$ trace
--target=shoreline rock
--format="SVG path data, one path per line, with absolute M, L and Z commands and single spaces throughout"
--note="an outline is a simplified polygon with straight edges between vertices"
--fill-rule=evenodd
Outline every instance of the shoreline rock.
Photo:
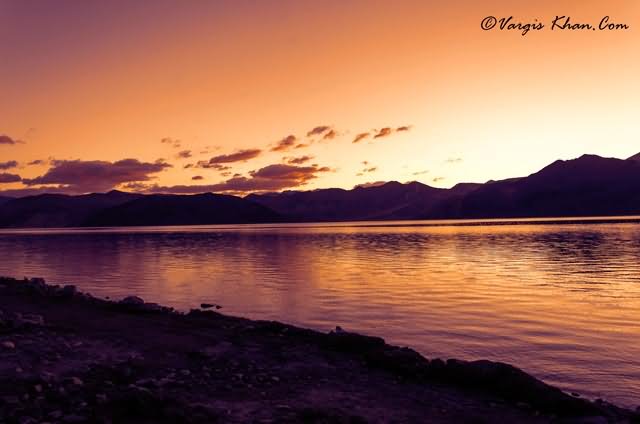
M 256 321 L 223 315 L 208 308 L 184 313 L 131 296 L 119 301 L 99 299 L 69 286 L 48 285 L 43 279 L 19 280 L 0 277 L 0 422 L 157 422 L 358 422 L 417 421 L 447 422 L 474 421 L 549 422 L 564 420 L 571 422 L 640 422 L 638 413 L 604 402 L 593 402 L 564 393 L 511 365 L 497 362 L 427 359 L 410 348 L 387 345 L 382 338 L 352 333 L 339 328 L 326 334 L 273 321 Z

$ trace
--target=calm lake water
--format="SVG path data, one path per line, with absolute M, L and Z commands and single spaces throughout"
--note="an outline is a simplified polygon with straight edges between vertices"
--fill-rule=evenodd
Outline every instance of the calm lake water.
M 637 219 L 617 222 L 469 222 L 463 226 L 447 222 L 414 222 L 227 226 L 20 231 L 0 231 L 0 275 L 42 277 L 54 283 L 72 283 L 95 295 L 117 298 L 132 294 L 181 309 L 197 308 L 202 301 L 221 304 L 225 313 L 263 319 L 273 319 L 327 331 L 339 325 L 348 330 L 384 336 L 390 343 L 411 346 L 428 357 L 499 360 L 514 364 L 552 384 L 591 398 L 601 397 L 632 408 L 640 404 L 640 226 Z

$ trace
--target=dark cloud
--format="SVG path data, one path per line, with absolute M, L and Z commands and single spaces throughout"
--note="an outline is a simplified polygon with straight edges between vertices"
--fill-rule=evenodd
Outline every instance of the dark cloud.
M 357 143 L 363 140 L 368 137 L 369 137 L 370 133 L 368 132 L 364 132 L 356 135 L 353 141 L 353 143 Z
M 169 137 L 165 137 L 160 140 L 161 143 L 169 145 L 174 148 L 180 148 L 182 143 L 181 144 L 181 140 L 177 139 L 174 139 Z
M 57 188 L 79 193 L 84 193 L 92 191 L 106 191 L 127 183 L 148 181 L 152 179 L 152 175 L 172 166 L 164 162 L 147 163 L 141 162 L 136 159 L 125 159 L 116 162 L 71 160 L 58 160 L 52 162 L 52 166 L 44 175 L 31 179 L 23 179 L 22 183 L 28 186 L 45 185 L 57 185 Z
M 323 134 L 331 129 L 331 127 L 326 125 L 321 125 L 323 126 L 318 126 L 307 132 L 307 137 L 310 137 Z
M 7 135 L 0 135 L 0 145 L 7 145 L 24 144 L 24 141 L 12 138 Z
M 226 171 L 232 169 L 232 167 L 227 165 L 225 165 L 218 163 L 211 163 L 208 161 L 198 161 L 194 166 L 198 168 L 207 169 L 212 169 L 218 171 Z
M 435 183 L 442 181 L 446 178 L 444 177 L 436 177 L 431 180 Z
M 392 134 L 393 132 L 392 128 L 388 127 L 384 127 L 377 131 L 373 137 L 374 138 L 379 138 L 386 137 Z
M 182 159 L 186 159 L 192 157 L 192 154 L 191 150 L 185 150 L 178 152 L 178 154 L 176 156 L 177 158 Z
M 416 176 L 423 175 L 429 173 L 429 170 L 425 170 L 421 171 L 418 171 L 413 173 L 412 175 Z
M 4 184 L 5 183 L 13 183 L 22 181 L 22 179 L 19 175 L 7 173 L 0 173 L 0 183 Z
M 455 158 L 448 158 L 446 161 L 446 163 L 453 164 L 459 163 L 463 161 L 463 159 L 459 157 Z
M 300 165 L 309 161 L 313 159 L 315 157 L 306 155 L 304 156 L 288 158 L 287 159 L 287 163 L 289 164 Z
M 295 149 L 299 149 L 309 147 L 310 145 L 310 143 L 300 143 L 295 146 Z
M 374 182 L 370 182 L 356 185 L 354 188 L 368 188 L 381 186 L 388 183 L 385 181 L 378 181 Z
M 243 162 L 254 158 L 260 155 L 263 152 L 259 149 L 245 149 L 243 150 L 239 150 L 233 153 L 229 154 L 215 156 L 211 158 L 208 162 L 210 164 L 233 163 L 236 162 Z
M 18 162 L 14 160 L 10 160 L 12 161 L 0 162 L 0 170 L 6 170 L 10 169 L 15 168 L 18 166 Z
M 153 193 L 165 193 L 188 194 L 206 192 L 223 192 L 236 194 L 256 192 L 275 191 L 299 187 L 318 177 L 318 174 L 331 171 L 329 167 L 307 166 L 297 166 L 282 164 L 275 164 L 250 172 L 250 177 L 244 177 L 236 174 L 231 178 L 221 183 L 209 185 L 183 185 L 164 187 L 155 185 L 147 187 L 146 191 Z
M 48 162 L 49 161 L 38 159 L 27 163 L 27 165 L 31 166 L 38 165 L 46 165 Z
M 397 127 L 395 131 L 397 132 L 401 132 L 408 131 L 413 127 L 410 126 L 399 126 L 401 127 Z
M 288 135 L 278 142 L 277 142 L 276 146 L 271 149 L 272 152 L 279 151 L 285 151 L 295 146 L 297 141 L 297 138 L 293 135 Z
M 204 177 L 199 175 L 195 175 L 197 176 L 193 176 L 191 179 L 195 181 L 202 180 L 204 179 Z

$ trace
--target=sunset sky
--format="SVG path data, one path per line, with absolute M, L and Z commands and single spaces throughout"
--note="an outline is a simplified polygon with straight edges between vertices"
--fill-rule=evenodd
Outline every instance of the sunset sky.
M 325 1 L 188 1 L 0 0 L 0 190 L 15 196 L 47 190 L 77 193 L 118 189 L 188 193 L 217 190 L 240 194 L 258 190 L 305 189 L 352 186 L 377 181 L 419 181 L 437 187 L 527 175 L 557 159 L 569 159 L 588 153 L 624 158 L 640 152 L 640 2 L 633 0 L 592 1 L 588 0 L 519 2 L 507 1 L 347 0 Z M 627 31 L 550 31 L 555 15 L 570 15 L 573 22 L 598 24 L 604 15 L 629 26 Z M 548 28 L 522 36 L 520 31 L 481 30 L 480 23 L 486 16 L 511 17 L 518 22 L 542 21 Z

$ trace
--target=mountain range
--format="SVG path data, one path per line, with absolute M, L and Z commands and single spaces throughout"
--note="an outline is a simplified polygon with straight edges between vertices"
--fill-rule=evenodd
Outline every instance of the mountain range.
M 558 160 L 529 176 L 479 184 L 471 183 L 459 184 L 450 189 L 435 188 L 418 182 L 405 183 L 391 182 L 369 187 L 357 187 L 351 190 L 333 188 L 308 191 L 287 191 L 279 193 L 252 194 L 243 198 L 234 196 L 208 193 L 193 195 L 138 194 L 115 191 L 75 196 L 56 194 L 45 194 L 14 199 L 0 196 L 0 227 L 58 227 L 226 224 L 282 222 L 482 218 L 582 216 L 608 216 L 640 214 L 640 153 L 626 160 L 587 155 L 568 161 Z

